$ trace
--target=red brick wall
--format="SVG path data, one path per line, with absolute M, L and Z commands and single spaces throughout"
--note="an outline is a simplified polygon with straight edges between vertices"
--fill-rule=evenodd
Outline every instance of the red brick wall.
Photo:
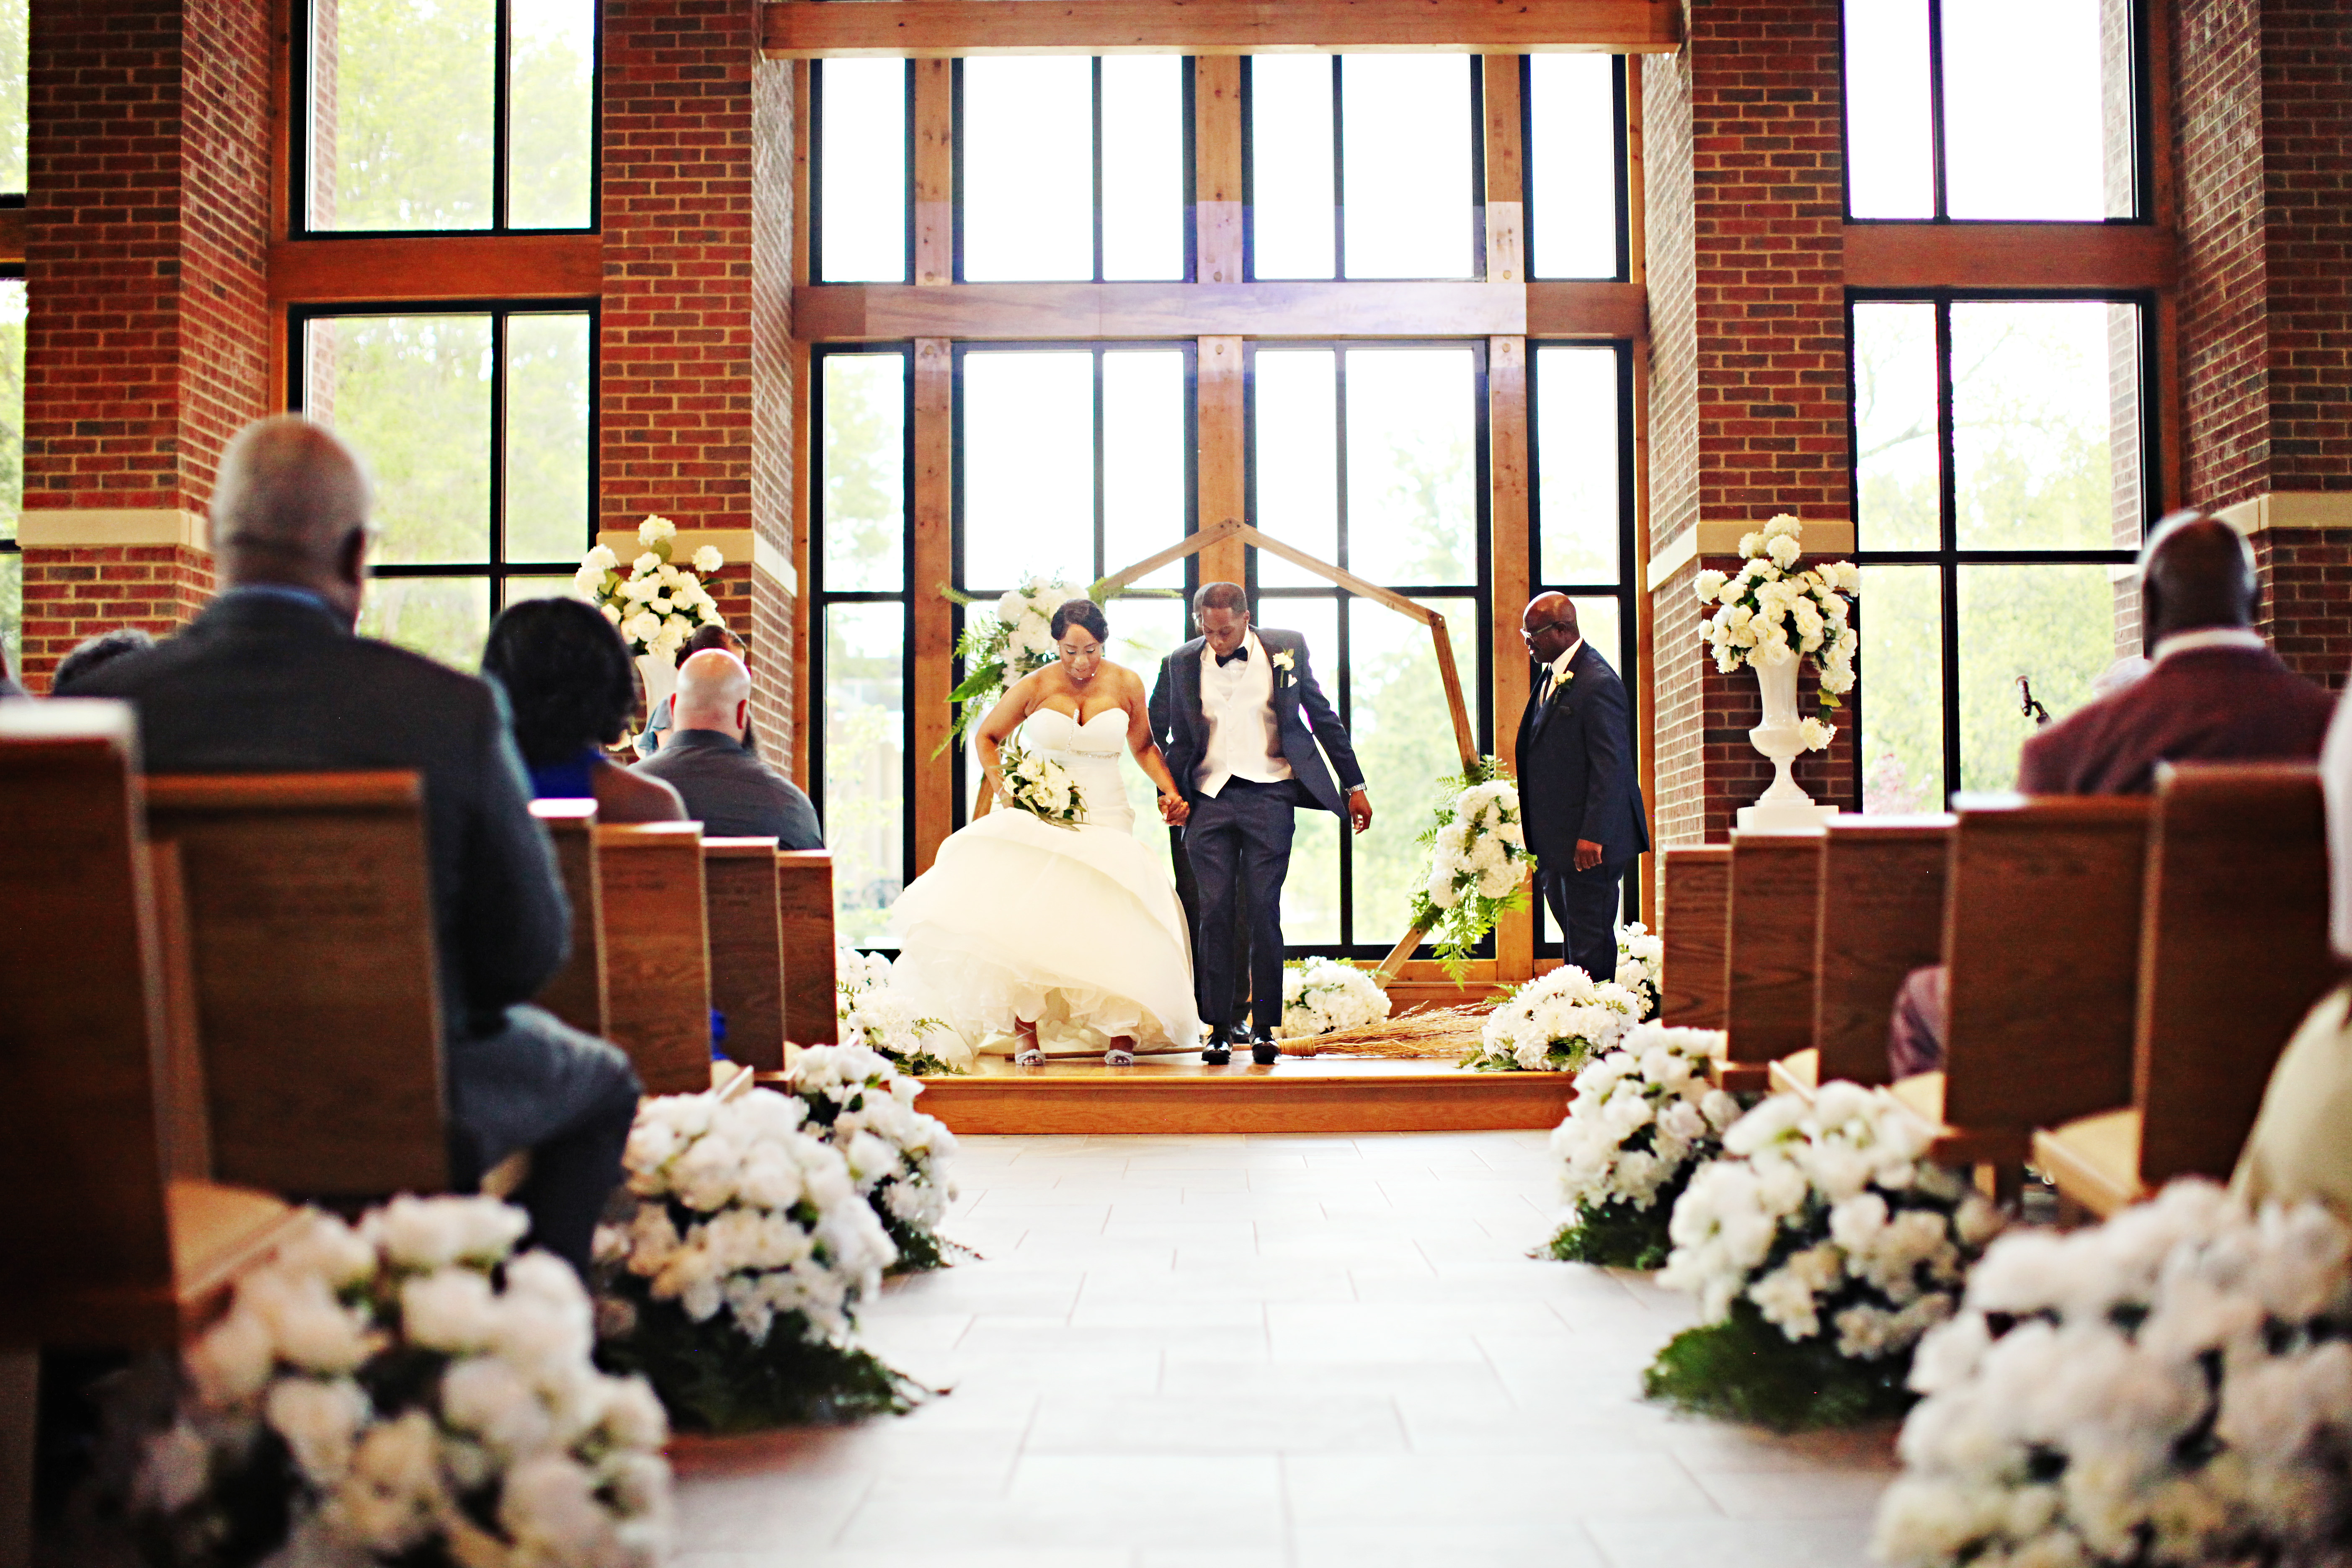
M 2270 531 L 2255 537 L 2257 569 L 2265 588 L 2256 626 L 2291 667 L 2334 689 L 2342 689 L 2352 659 L 2352 529 Z
M 751 405 L 751 511 L 754 532 L 783 562 L 793 561 L 793 427 L 794 421 L 791 293 L 793 234 L 793 68 L 791 62 L 761 60 L 753 73 Z M 789 770 L 793 740 L 793 595 L 775 577 L 754 574 L 748 630 L 761 668 L 753 693 L 759 724 L 775 742 L 763 747 L 771 760 Z
M 2263 240 L 2263 148 L 2260 0 L 2177 0 L 2175 121 L 2181 246 L 2180 355 L 2185 395 L 2183 457 L 2187 500 L 2210 510 L 2269 489 L 2268 259 Z

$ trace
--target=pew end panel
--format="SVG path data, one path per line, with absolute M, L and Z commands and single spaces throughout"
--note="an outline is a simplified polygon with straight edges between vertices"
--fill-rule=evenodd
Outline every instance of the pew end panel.
M 628 1054 L 648 1095 L 692 1093 L 709 1088 L 711 1054 L 709 963 L 700 825 L 694 822 L 596 826 L 593 836 L 601 889 L 601 916 L 607 964 L 610 1038 Z
M 1733 1067 L 1764 1070 L 1773 1059 L 1811 1047 L 1813 1031 L 1816 932 L 1822 893 L 1823 833 L 1816 829 L 1806 833 L 1733 833 L 1726 912 L 1725 975 L 1726 1079 Z
M 592 800 L 551 799 L 532 801 L 530 809 L 550 835 L 558 870 L 571 910 L 571 949 L 563 966 L 548 982 L 534 1001 L 569 1025 L 600 1037 L 608 1034 L 609 1008 L 605 952 L 601 915 L 602 897 L 594 844 L 596 808 Z
M 725 1050 L 730 1059 L 760 1070 L 780 1070 L 783 1065 L 785 954 L 779 889 L 778 839 L 770 837 L 707 838 L 703 841 L 712 1005 L 726 1021 Z
M 784 1038 L 797 1045 L 837 1044 L 835 908 L 832 857 L 827 850 L 778 851 L 777 895 L 784 950 Z
M 2084 1214 L 2102 1221 L 2149 1194 L 2140 1175 L 2143 1156 L 2142 1113 L 2136 1106 L 2078 1119 L 2056 1129 L 2036 1130 L 2032 1139 L 2033 1164 L 2053 1181 L 2066 1214 Z
M 1830 820 L 1823 847 L 1812 1045 L 1819 1053 L 1819 1079 L 1878 1086 L 1889 1082 L 1888 1036 L 1894 1002 L 1906 973 L 1941 960 L 1950 838 L 1955 819 L 1949 815 L 1874 817 L 1842 815 Z
M 1731 848 L 1727 844 L 1675 847 L 1661 851 L 1660 935 L 1663 948 L 1660 1022 L 1669 1026 L 1717 1029 L 1725 1027 L 1726 1000 L 1724 994 Z

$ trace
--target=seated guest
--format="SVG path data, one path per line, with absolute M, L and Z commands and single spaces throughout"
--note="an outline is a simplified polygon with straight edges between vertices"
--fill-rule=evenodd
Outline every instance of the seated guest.
M 124 627 L 94 636 L 81 642 L 61 658 L 52 674 L 52 690 L 58 690 L 121 657 L 152 647 L 155 639 L 146 631 L 133 627 Z
M 687 813 L 676 789 L 609 763 L 603 749 L 618 742 L 635 713 L 638 678 L 624 637 L 593 605 L 567 598 L 542 598 L 511 605 L 493 624 L 483 655 L 482 671 L 503 686 L 512 710 L 513 734 L 529 771 L 534 798 L 593 798 L 601 822 L 624 823 L 685 820 Z
M 2220 521 L 2184 511 L 2163 520 L 2143 548 L 2140 570 L 2141 607 L 2153 653 L 2148 669 L 2031 736 L 2022 748 L 2017 789 L 2027 795 L 2085 795 L 2148 794 L 2158 763 L 2185 760 L 2312 760 L 2318 755 L 2334 704 L 2326 690 L 2290 670 L 2252 628 L 2257 584 L 2252 552 L 2242 534 Z M 1898 994 L 1889 1032 L 1889 1065 L 1898 1078 L 1941 1068 L 1948 1013 L 1947 978 L 1940 965 L 1912 972 Z
M 678 789 L 689 817 L 702 821 L 707 837 L 775 837 L 785 850 L 823 848 L 822 830 L 808 795 L 744 747 L 740 740 L 750 722 L 751 680 L 744 663 L 731 653 L 710 648 L 689 656 L 679 668 L 673 732 L 657 754 L 636 764 L 634 772 L 661 779 Z
M 446 1029 L 446 1059 L 453 1175 L 465 1189 L 512 1152 L 531 1150 L 531 1174 L 516 1198 L 530 1214 L 533 1240 L 585 1270 L 593 1226 L 617 1179 L 640 1089 L 623 1053 L 525 1004 L 563 962 L 571 922 L 548 838 L 529 814 L 525 779 L 498 687 L 353 632 L 365 586 L 372 491 L 357 459 L 331 432 L 295 416 L 278 416 L 247 426 L 225 452 L 213 500 L 212 528 L 224 591 L 180 634 L 74 681 L 70 695 L 130 699 L 138 710 L 144 763 L 158 773 L 413 769 L 424 775 L 437 954 Z M 320 1071 L 332 1071 L 332 1042 L 320 1042 Z
M 674 727 L 675 692 L 654 706 L 645 730 L 635 744 L 641 759 L 654 755 Z M 698 627 L 688 637 L 679 655 L 681 660 L 706 649 L 718 649 L 746 657 L 742 642 L 722 625 L 712 624 Z M 751 723 L 747 720 L 741 744 L 755 758 L 761 752 Z

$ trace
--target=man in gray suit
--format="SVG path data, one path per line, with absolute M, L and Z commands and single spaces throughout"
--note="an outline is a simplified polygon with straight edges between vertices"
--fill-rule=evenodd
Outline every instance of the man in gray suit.
M 679 668 L 674 703 L 674 727 L 658 751 L 632 769 L 671 784 L 683 799 L 689 817 L 701 822 L 709 837 L 774 837 L 783 850 L 807 850 L 824 847 L 820 824 L 809 796 L 747 748 L 743 740 L 750 722 L 751 679 L 745 664 L 731 652 L 711 647 L 690 655 Z
M 585 1271 L 594 1223 L 616 1181 L 640 1087 L 623 1053 L 525 1004 L 564 960 L 570 919 L 548 839 L 528 811 L 529 787 L 497 687 L 353 632 L 363 594 L 372 493 L 356 458 L 325 428 L 286 416 L 247 426 L 225 453 L 214 498 L 211 529 L 225 589 L 184 630 L 150 650 L 123 656 L 73 684 L 68 695 L 129 699 L 138 708 L 144 765 L 157 773 L 257 773 L 356 770 L 413 770 L 424 775 L 446 1058 L 453 1175 L 463 1189 L 515 1150 L 531 1150 L 531 1175 L 517 1197 L 531 1216 L 533 1240 Z M 332 1041 L 319 1041 L 320 1072 L 332 1071 Z

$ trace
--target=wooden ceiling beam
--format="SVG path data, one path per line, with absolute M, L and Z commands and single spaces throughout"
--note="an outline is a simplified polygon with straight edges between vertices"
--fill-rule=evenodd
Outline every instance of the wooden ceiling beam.
M 1671 0 L 882 0 L 855 5 L 831 0 L 772 0 L 764 8 L 763 46 L 770 58 L 933 57 L 1051 54 L 1151 54 L 1229 55 L 1294 52 L 1673 53 L 1679 46 L 1679 9 Z
M 2087 223 L 1863 223 L 1843 226 L 1844 284 L 1854 289 L 2088 289 L 2165 290 L 2176 286 L 2179 255 L 2173 230 L 2159 226 Z
M 568 234 L 320 238 L 275 242 L 269 249 L 268 276 L 272 304 L 490 299 L 582 299 L 601 295 L 604 261 L 602 236 Z

